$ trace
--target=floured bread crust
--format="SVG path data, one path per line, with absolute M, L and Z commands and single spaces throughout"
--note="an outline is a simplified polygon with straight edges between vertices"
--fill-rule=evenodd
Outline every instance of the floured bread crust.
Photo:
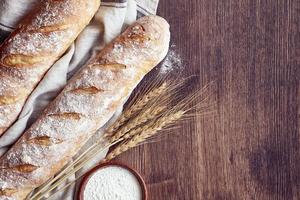
M 0 135 L 4 133 L 7 129 L 16 119 L 20 112 L 26 100 L 46 72 L 54 63 L 67 49 L 93 17 L 97 10 L 100 4 L 100 0 L 43 0 L 32 13 L 23 20 L 19 26 L 0 47 Z
M 169 46 L 170 35 L 168 23 L 160 17 L 156 16 L 148 16 L 140 19 L 126 30 L 125 32 L 108 45 L 97 55 L 89 61 L 85 67 L 71 79 L 65 88 L 53 102 L 49 106 L 42 115 L 24 134 L 19 140 L 0 160 L 0 199 L 24 199 L 28 193 L 46 181 L 60 170 L 79 150 L 92 135 L 110 119 L 115 112 L 118 106 L 124 102 L 127 97 L 142 78 L 162 60 L 166 56 Z

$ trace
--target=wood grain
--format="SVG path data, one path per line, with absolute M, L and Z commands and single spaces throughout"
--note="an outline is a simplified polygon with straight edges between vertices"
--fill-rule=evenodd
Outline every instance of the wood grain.
M 300 0 L 194 0 L 184 1 L 160 0 L 159 14 L 170 21 L 172 32 L 172 43 L 176 45 L 176 49 L 183 57 L 185 69 L 180 76 L 187 77 L 195 74 L 199 76 L 190 84 L 190 88 L 200 88 L 212 81 L 216 81 L 217 87 L 216 94 L 218 104 L 214 115 L 193 118 L 188 123 L 184 123 L 170 135 L 159 142 L 143 145 L 124 154 L 119 159 L 123 162 L 135 168 L 142 173 L 147 183 L 150 200 L 241 200 L 282 200 L 296 200 L 300 198 L 300 90 Z

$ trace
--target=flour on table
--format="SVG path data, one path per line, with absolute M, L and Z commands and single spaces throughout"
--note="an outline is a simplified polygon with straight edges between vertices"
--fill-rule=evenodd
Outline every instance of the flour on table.
M 182 62 L 181 57 L 174 49 L 175 45 L 172 45 L 165 59 L 162 63 L 160 68 L 160 72 L 161 74 L 165 74 L 170 72 L 174 70 L 179 70 L 182 66 Z

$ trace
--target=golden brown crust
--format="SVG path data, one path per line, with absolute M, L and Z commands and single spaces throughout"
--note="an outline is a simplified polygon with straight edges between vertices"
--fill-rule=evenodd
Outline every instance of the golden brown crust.
M 10 35 L 0 47 L 0 135 L 15 121 L 29 95 L 47 71 L 53 64 L 66 50 L 92 18 L 100 4 L 100 0 L 45 0 L 40 3 L 20 24 L 18 28 Z M 10 74 L 1 75 L 6 70 L 10 70 Z M 19 88 L 22 88 L 22 92 L 12 92 Z
M 24 68 L 32 67 L 37 64 L 47 60 L 47 57 L 43 57 L 43 56 L 38 57 L 33 55 L 31 56 L 32 55 L 16 54 L 10 54 L 6 56 L 2 59 L 2 65 L 6 67 L 26 67 Z
M 26 89 L 22 88 L 19 88 L 16 93 L 17 94 L 9 94 L 1 95 L 0 98 L 0 106 L 3 105 L 7 105 L 14 104 L 22 99 L 26 97 L 27 92 Z
M 35 166 L 30 164 L 20 164 L 22 165 L 17 165 L 12 167 L 6 168 L 2 168 L 5 169 L 6 169 L 22 173 L 24 174 L 33 172 L 34 171 L 39 168 L 37 167 L 39 166 Z
M 0 190 L 0 196 L 10 196 L 18 191 L 16 190 L 18 189 L 12 189 L 8 188 L 6 189 Z
M 98 88 L 94 86 L 89 86 L 91 87 L 80 87 L 72 90 L 69 92 L 80 94 L 88 94 L 86 95 L 96 94 L 100 92 L 104 92 L 104 90 L 100 88 Z
M 50 146 L 56 144 L 62 143 L 63 141 L 59 139 L 52 138 L 48 136 L 40 136 L 38 137 L 33 138 L 29 140 L 28 139 L 28 143 L 44 146 Z
M 77 120 L 77 121 L 81 119 L 82 115 L 78 113 L 72 112 L 65 112 L 61 113 L 49 114 L 48 116 L 61 120 Z
M 11 199 L 23 199 L 26 193 L 39 186 L 52 176 L 56 174 L 80 149 L 90 137 L 112 117 L 116 110 L 125 100 L 142 78 L 148 72 L 164 58 L 168 50 L 170 36 L 168 23 L 162 18 L 155 16 L 148 16 L 141 19 L 131 26 L 120 36 L 107 46 L 96 56 L 78 73 L 72 78 L 64 89 L 39 118 L 19 140 L 0 160 L 0 190 L 12 189 Z

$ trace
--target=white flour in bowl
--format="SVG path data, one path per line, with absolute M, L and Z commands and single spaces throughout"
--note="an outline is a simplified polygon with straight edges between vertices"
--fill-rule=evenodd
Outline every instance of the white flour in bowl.
M 109 166 L 104 168 L 100 169 L 91 176 L 88 182 L 85 187 L 83 197 L 84 195 L 84 200 L 142 200 L 142 192 L 140 184 L 137 178 L 128 170 L 124 168 L 116 166 Z

